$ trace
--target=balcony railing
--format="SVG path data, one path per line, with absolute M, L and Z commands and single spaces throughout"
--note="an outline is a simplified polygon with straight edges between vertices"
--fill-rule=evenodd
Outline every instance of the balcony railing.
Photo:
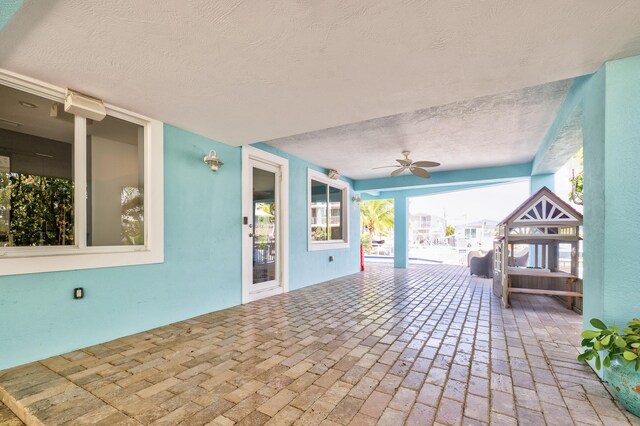
M 262 265 L 275 262 L 275 242 L 261 243 L 254 242 L 254 248 L 253 261 L 254 265 Z
M 317 226 L 327 225 L 326 224 L 326 218 L 322 217 L 317 218 L 312 216 L 311 220 L 311 224 Z M 331 217 L 331 219 L 330 224 L 333 226 L 337 226 L 341 225 L 341 220 L 339 216 L 335 216 L 337 217 Z

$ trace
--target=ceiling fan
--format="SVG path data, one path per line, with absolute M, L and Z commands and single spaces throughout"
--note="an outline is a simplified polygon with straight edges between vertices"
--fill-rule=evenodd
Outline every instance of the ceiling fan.
M 394 167 L 398 167 L 397 169 L 391 172 L 390 176 L 397 176 L 404 172 L 404 171 L 408 169 L 415 175 L 422 178 L 428 178 L 432 175 L 423 167 L 436 167 L 441 164 L 436 162 L 430 161 L 419 161 L 413 162 L 410 158 L 409 160 L 410 151 L 403 151 L 402 154 L 406 157 L 403 159 L 395 159 L 400 165 L 385 166 L 372 168 L 377 169 Z

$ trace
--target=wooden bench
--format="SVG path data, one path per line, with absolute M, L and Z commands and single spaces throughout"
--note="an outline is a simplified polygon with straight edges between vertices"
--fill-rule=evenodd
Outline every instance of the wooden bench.
M 571 291 L 551 290 L 539 289 L 517 288 L 509 288 L 509 293 L 520 293 L 531 294 L 548 295 L 567 296 L 578 297 L 582 297 L 583 295 L 582 293 Z
M 583 297 L 582 293 L 574 291 L 572 291 L 572 284 L 579 278 L 575 275 L 563 272 L 555 272 L 543 271 L 535 269 L 525 268 L 518 268 L 508 267 L 508 293 L 535 294 L 540 295 L 563 296 L 567 297 L 567 305 L 568 309 L 572 309 L 573 301 L 573 297 Z M 547 278 L 557 278 L 566 279 L 568 291 L 558 290 L 537 289 L 525 288 L 520 288 L 512 287 L 511 282 L 511 276 L 525 276 Z

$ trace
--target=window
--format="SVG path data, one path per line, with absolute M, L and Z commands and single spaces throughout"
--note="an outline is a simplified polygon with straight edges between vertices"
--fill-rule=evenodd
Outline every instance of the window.
M 162 161 L 162 124 L 108 105 L 106 118 L 98 122 L 64 112 L 64 93 L 61 89 L 0 71 L 0 275 L 163 262 Z
M 465 228 L 465 238 L 468 239 L 475 239 L 477 236 L 477 229 L 475 228 Z
M 99 122 L 88 123 L 87 128 L 87 246 L 98 246 L 144 245 L 144 126 L 109 116 Z M 112 167 L 115 163 L 119 167 Z
M 343 181 L 330 179 L 324 174 L 308 169 L 309 216 L 309 242 L 308 247 L 309 251 L 336 248 L 348 248 L 348 184 Z
M 0 177 L 0 248 L 39 246 L 75 246 L 73 159 L 74 131 L 74 116 L 66 113 L 62 107 L 56 110 L 57 114 L 50 113 L 50 105 L 59 105 L 44 98 L 5 86 L 0 86 Z

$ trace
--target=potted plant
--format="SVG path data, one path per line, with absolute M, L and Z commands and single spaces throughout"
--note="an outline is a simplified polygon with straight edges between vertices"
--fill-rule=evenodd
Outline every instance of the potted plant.
M 590 323 L 597 330 L 586 330 L 582 332 L 582 345 L 585 349 L 577 358 L 581 361 L 594 361 L 597 370 L 604 366 L 604 378 L 611 386 L 615 396 L 626 409 L 636 415 L 640 417 L 640 319 L 634 318 L 622 331 L 614 325 L 607 326 L 601 320 L 593 318 Z

